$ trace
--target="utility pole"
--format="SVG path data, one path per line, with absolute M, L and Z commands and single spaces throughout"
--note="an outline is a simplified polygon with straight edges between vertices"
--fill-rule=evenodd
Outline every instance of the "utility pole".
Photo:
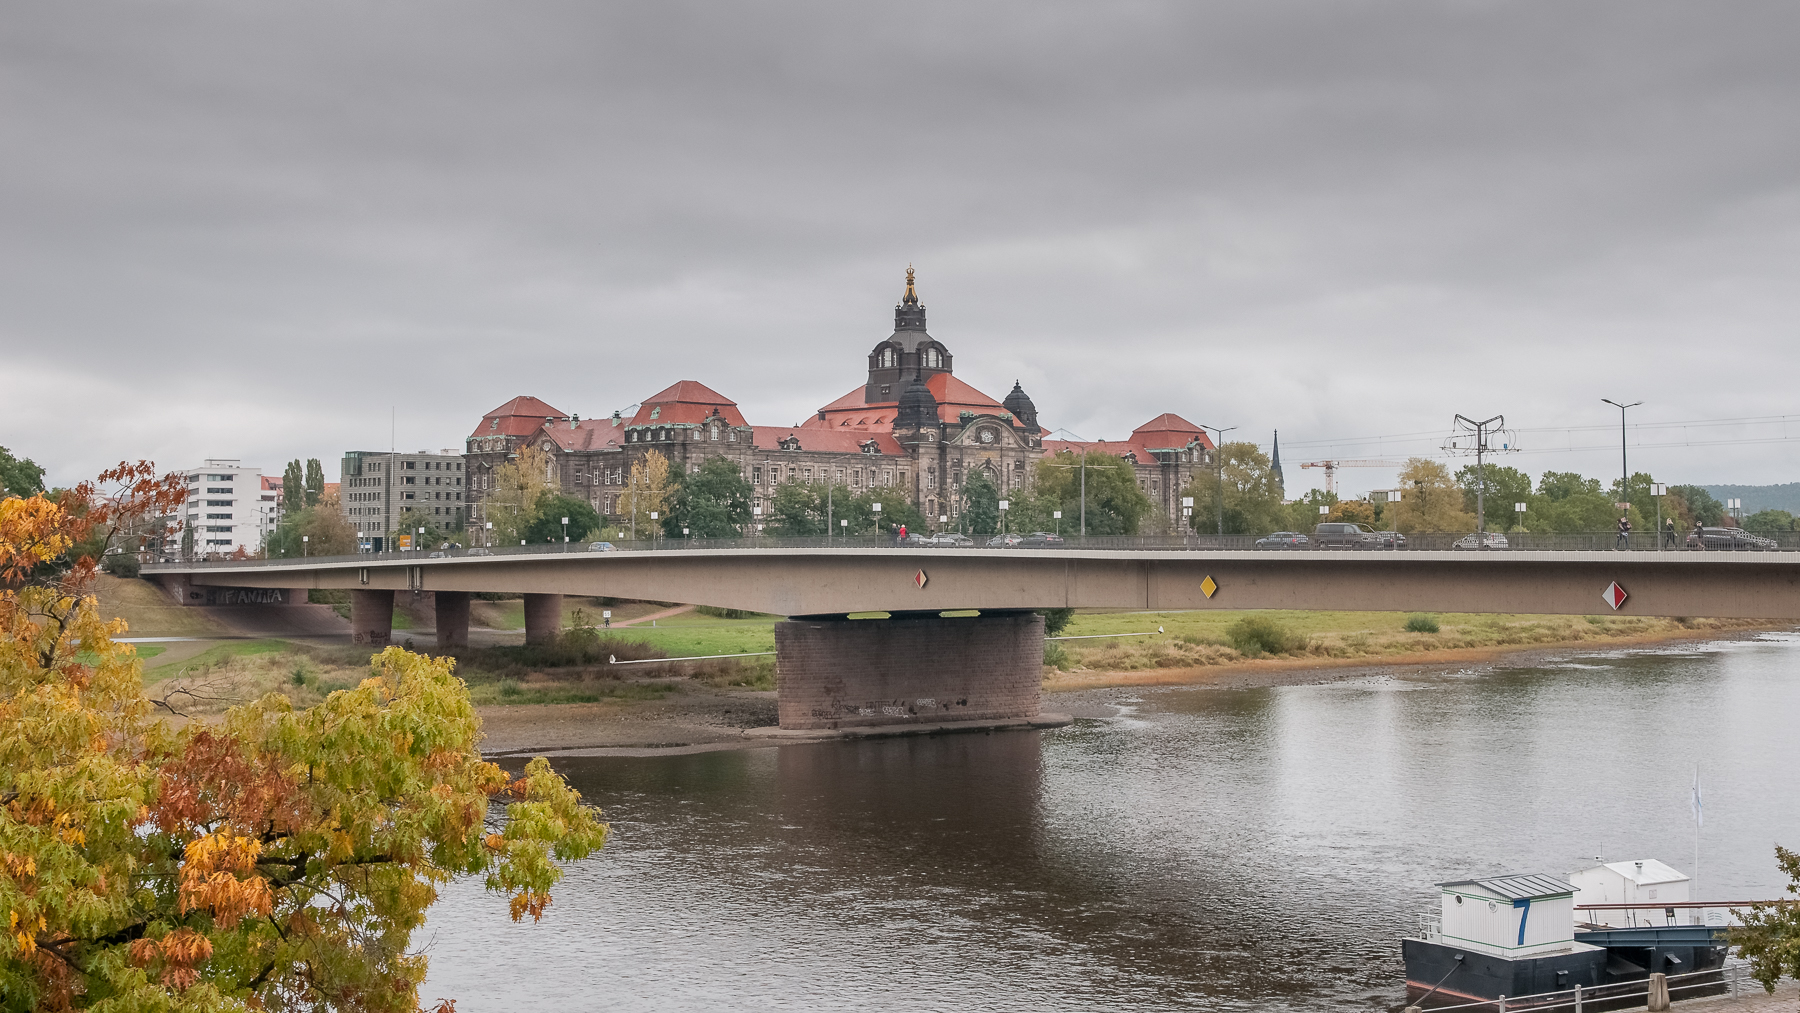
M 1444 449 L 1451 453 L 1474 453 L 1477 459 L 1477 548 L 1484 548 L 1480 536 L 1485 530 L 1485 479 L 1484 458 L 1486 453 L 1498 450 L 1509 451 L 1515 449 L 1503 415 L 1498 415 L 1479 422 L 1457 413 L 1452 420 L 1458 434 L 1473 434 L 1473 446 L 1468 446 L 1464 435 L 1453 434 L 1445 443 Z M 1498 449 L 1490 444 L 1496 433 L 1503 437 Z
M 1080 535 L 1084 542 L 1087 534 L 1086 528 L 1085 509 L 1086 502 L 1085 491 L 1085 476 L 1088 451 L 1087 441 L 1067 429 L 1060 429 L 1056 432 L 1065 433 L 1073 438 L 1075 442 L 1083 445 L 1080 455 L 1079 465 L 1055 465 L 1059 467 L 1079 468 L 1080 476 Z
M 1218 522 L 1218 535 L 1222 540 L 1223 532 L 1223 503 L 1224 499 L 1223 476 L 1222 439 L 1223 433 L 1233 430 L 1238 427 L 1228 427 L 1222 428 L 1207 426 L 1201 423 L 1202 430 L 1209 430 L 1215 432 L 1214 445 L 1212 455 L 1215 461 L 1217 482 Z
M 1602 398 L 1603 402 L 1619 408 L 1621 413 L 1621 493 L 1622 517 L 1629 513 L 1629 473 L 1627 459 L 1626 424 L 1626 409 L 1644 404 L 1637 401 L 1626 405 L 1609 399 Z M 1662 536 L 1659 531 L 1658 538 Z

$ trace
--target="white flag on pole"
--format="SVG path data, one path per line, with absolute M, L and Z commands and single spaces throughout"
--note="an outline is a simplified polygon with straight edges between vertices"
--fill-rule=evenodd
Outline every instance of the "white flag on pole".
M 1696 828 L 1703 826 L 1703 800 L 1698 768 L 1696 764 L 1694 776 L 1691 801 L 1692 813 Z

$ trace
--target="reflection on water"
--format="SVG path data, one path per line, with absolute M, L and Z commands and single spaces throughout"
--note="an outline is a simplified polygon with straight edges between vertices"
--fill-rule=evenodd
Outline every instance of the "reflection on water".
M 1701 764 L 1707 803 L 1697 897 L 1739 899 L 1778 892 L 1771 844 L 1800 840 L 1798 640 L 1786 636 L 1663 652 L 1610 652 L 1537 667 L 1252 690 L 1118 690 L 1122 717 L 1054 731 L 828 744 L 647 759 L 568 759 L 558 764 L 615 825 L 605 855 L 572 867 L 544 924 L 515 926 L 475 882 L 452 886 L 420 936 L 432 956 L 425 998 L 457 997 L 461 1013 L 519 1009 L 1217 1009 L 1394 1009 L 1402 995 L 1398 941 L 1435 897 L 1434 881 L 1508 871 L 1570 872 L 1595 858 L 1658 857 L 1688 871 L 1696 845 L 1688 798 L 1694 763 Z

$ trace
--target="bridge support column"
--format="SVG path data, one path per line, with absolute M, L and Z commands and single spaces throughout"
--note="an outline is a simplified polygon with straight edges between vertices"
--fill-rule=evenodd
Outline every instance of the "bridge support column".
M 379 649 L 390 646 L 394 603 L 394 591 L 353 589 L 351 593 L 351 618 L 353 643 Z
M 554 643 L 560 633 L 562 617 L 562 594 L 525 593 L 523 597 L 523 602 L 527 645 Z
M 471 594 L 465 591 L 438 591 L 434 593 L 435 605 L 435 621 L 438 649 L 467 648 L 469 642 L 470 604 Z
M 880 620 L 796 619 L 775 625 L 779 724 L 785 730 L 1034 718 L 1039 715 L 1044 643 L 1044 620 L 1034 612 L 1004 612 L 955 619 L 931 615 Z

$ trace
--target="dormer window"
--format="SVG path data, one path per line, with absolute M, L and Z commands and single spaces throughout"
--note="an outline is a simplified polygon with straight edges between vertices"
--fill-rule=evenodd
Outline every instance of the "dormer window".
M 497 417 L 490 419 L 490 431 L 497 430 L 498 424 L 498 418 Z
M 654 406 L 649 418 L 656 419 L 660 417 L 660 406 Z
M 877 357 L 877 363 L 879 368 L 891 368 L 895 366 L 895 356 L 894 349 L 890 346 L 882 348 Z

